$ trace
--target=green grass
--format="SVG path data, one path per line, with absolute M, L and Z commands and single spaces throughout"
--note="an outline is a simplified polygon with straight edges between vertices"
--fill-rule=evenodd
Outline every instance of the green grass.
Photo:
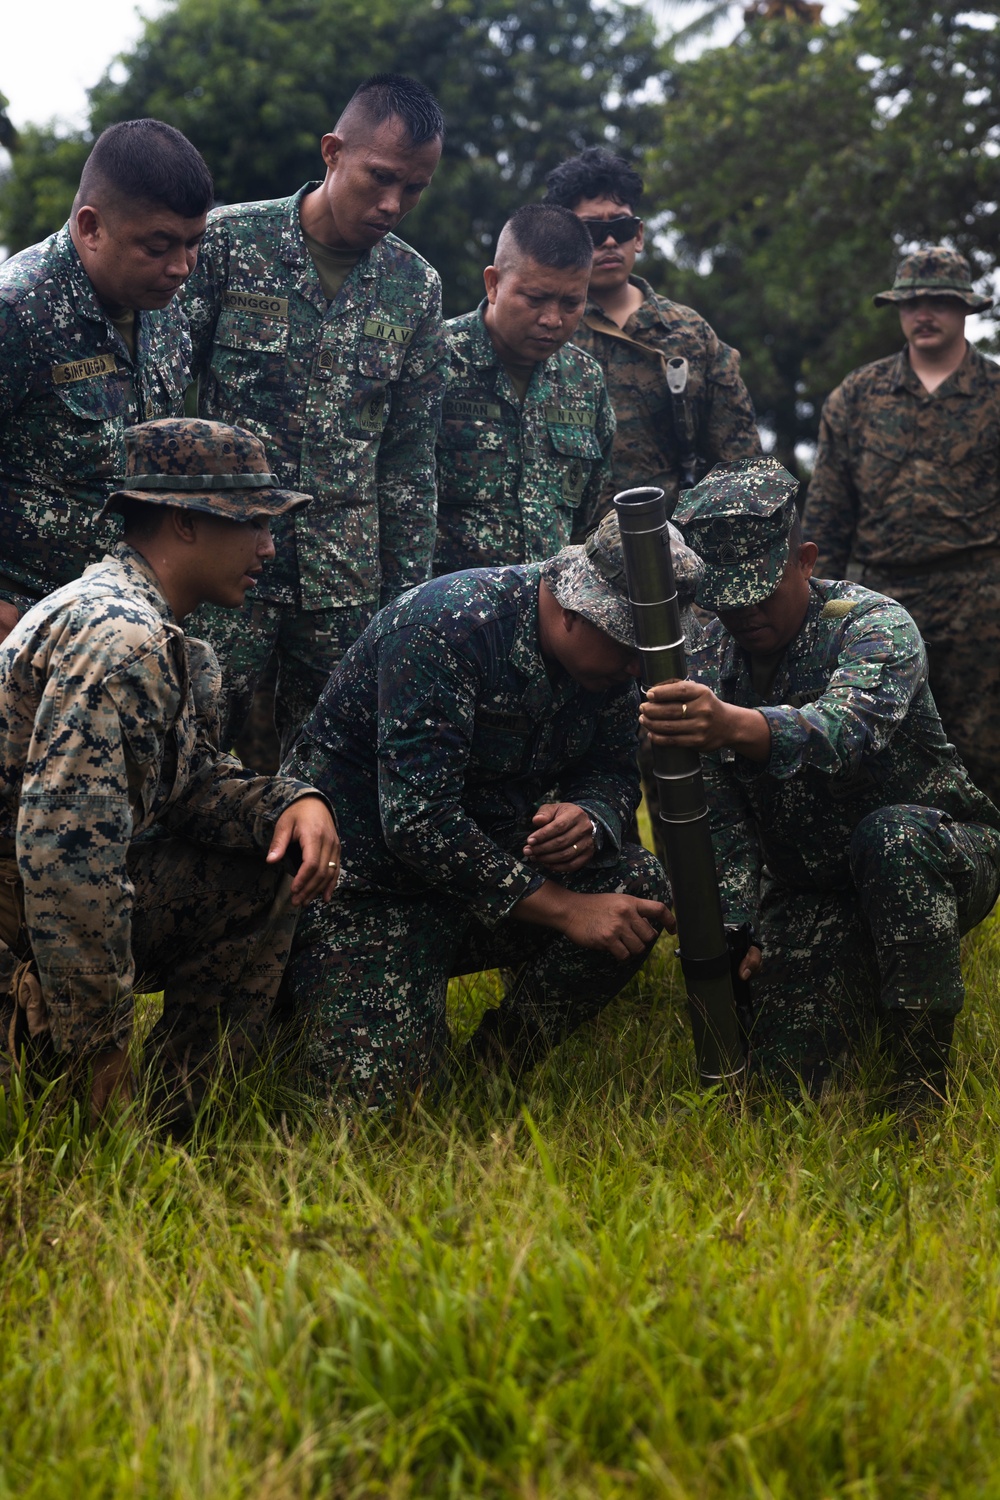
M 969 1005 L 958 1030 L 959 1094 L 920 1141 L 905 1141 L 852 1084 L 817 1106 L 767 1103 L 741 1113 L 697 1093 L 682 1001 L 667 943 L 629 993 L 517 1093 L 502 1085 L 473 1084 L 457 1102 L 415 1110 L 390 1123 L 321 1120 L 300 1101 L 240 1095 L 224 1126 L 185 1149 L 157 1144 L 127 1118 L 89 1137 L 69 1109 L 9 1096 L 0 1106 L 2 1278 L 0 1313 L 0 1496 L 143 1497 L 469 1496 L 578 1497 L 975 1497 L 1000 1494 L 1000 1272 L 997 1054 L 1000 1043 L 1000 921 L 992 920 L 968 946 Z M 483 983 L 456 1005 L 482 1004 Z

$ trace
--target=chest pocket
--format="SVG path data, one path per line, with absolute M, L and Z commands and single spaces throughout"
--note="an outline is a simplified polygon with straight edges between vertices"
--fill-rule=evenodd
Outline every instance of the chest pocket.
M 272 354 L 284 354 L 287 348 L 289 332 L 287 318 L 268 317 L 242 309 L 224 308 L 219 317 L 215 334 L 215 345 L 230 349 Z
M 900 466 L 909 457 L 914 441 L 913 422 L 907 416 L 893 422 L 860 424 L 857 457 L 859 488 L 863 491 L 877 490 L 893 477 Z
M 441 505 L 482 505 L 492 503 L 502 491 L 504 458 L 504 432 L 499 423 L 470 422 L 461 418 L 445 417 L 438 440 L 438 500 Z
M 601 450 L 595 429 L 548 421 L 547 427 L 552 448 L 562 461 L 559 465 L 559 493 L 562 503 L 573 506 L 579 503 L 595 463 L 601 459 Z

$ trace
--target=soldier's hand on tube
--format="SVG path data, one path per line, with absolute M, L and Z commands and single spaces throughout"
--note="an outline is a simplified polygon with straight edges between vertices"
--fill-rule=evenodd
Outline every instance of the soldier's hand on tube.
M 326 804 L 317 796 L 306 796 L 298 799 L 287 808 L 277 821 L 266 859 L 269 864 L 282 859 L 293 842 L 298 844 L 302 859 L 291 887 L 292 905 L 305 905 L 317 896 L 329 901 L 336 886 L 340 871 L 340 842 L 332 816 Z
M 658 684 L 647 689 L 640 707 L 640 724 L 648 733 L 653 744 L 707 751 L 728 747 L 754 760 L 765 761 L 770 753 L 770 727 L 765 716 L 755 709 L 746 709 L 720 700 L 709 687 L 688 679 Z
M 754 977 L 760 972 L 762 965 L 762 952 L 756 945 L 750 945 L 739 967 L 739 977 L 744 980 L 748 980 Z
M 607 951 L 621 961 L 638 954 L 655 939 L 661 926 L 674 931 L 675 925 L 672 911 L 664 903 L 623 894 L 586 894 L 570 893 L 573 898 L 569 905 L 566 921 L 562 929 L 565 935 L 582 947 Z
M 555 881 L 546 880 L 544 884 L 517 902 L 512 913 L 517 919 L 558 930 L 579 946 L 608 952 L 621 961 L 639 953 L 654 940 L 660 926 L 672 932 L 677 928 L 672 910 L 662 902 L 618 893 L 579 893 L 570 891 Z
M 0 601 L 0 645 L 4 641 L 19 619 L 18 609 L 12 604 L 6 601 Z
M 591 819 L 588 813 L 575 804 L 564 802 L 541 804 L 533 818 L 533 832 L 528 835 L 523 851 L 525 860 L 562 873 L 570 873 L 583 867 L 594 857 L 595 849 Z

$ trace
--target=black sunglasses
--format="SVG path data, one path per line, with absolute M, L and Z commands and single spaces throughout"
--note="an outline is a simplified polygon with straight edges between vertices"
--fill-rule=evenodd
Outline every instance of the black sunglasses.
M 581 218 L 581 222 L 588 228 L 595 247 L 604 243 L 609 235 L 619 244 L 633 239 L 637 236 L 643 221 L 637 216 L 628 215 L 606 220 Z

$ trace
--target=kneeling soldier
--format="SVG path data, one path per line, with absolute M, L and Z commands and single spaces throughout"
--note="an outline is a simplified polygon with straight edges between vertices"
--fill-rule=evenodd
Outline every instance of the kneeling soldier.
M 320 1075 L 380 1104 L 435 1074 L 444 1036 L 447 977 L 497 967 L 516 970 L 500 1010 L 488 1012 L 472 1044 L 479 1056 L 505 1055 L 515 1073 L 603 1008 L 644 962 L 662 925 L 672 925 L 664 875 L 653 855 L 625 841 L 640 794 L 635 763 L 639 662 L 624 583 L 616 517 L 609 517 L 584 546 L 569 546 L 543 563 L 469 571 L 425 583 L 379 613 L 336 669 L 286 768 L 336 797 L 344 848 L 344 879 L 329 906 L 305 914 L 288 972 L 297 1005 L 313 1012 L 313 1066 Z
M 700 680 L 651 688 L 641 715 L 654 743 L 692 747 L 706 753 L 710 816 L 726 921 L 750 924 L 760 937 L 745 966 L 753 991 L 752 1047 L 758 1065 L 780 1080 L 799 1075 L 814 1091 L 866 1022 L 879 1019 L 896 1056 L 898 1108 L 909 1114 L 943 1093 L 954 1019 L 964 1000 L 958 940 L 990 911 L 1000 888 L 1000 813 L 972 782 L 945 734 L 929 688 L 926 652 L 914 622 L 898 603 L 853 583 L 813 579 L 817 546 L 803 541 L 793 502 L 798 482 L 774 460 L 764 456 L 721 466 L 680 500 L 673 518 L 707 565 L 697 601 L 718 614 L 691 665 Z
M 300 905 L 335 885 L 339 846 L 327 800 L 301 781 L 258 776 L 218 749 L 219 668 L 209 647 L 185 637 L 180 622 L 203 601 L 238 608 L 274 551 L 268 520 L 306 502 L 307 496 L 277 489 L 259 440 L 242 430 L 204 421 L 162 420 L 127 430 L 125 486 L 104 507 L 124 512 L 124 540 L 105 559 L 28 610 L 0 648 L 0 936 L 21 960 L 6 1030 L 18 1054 L 30 1035 L 37 1060 L 92 1064 L 91 1110 L 98 1115 L 115 1089 L 126 1090 L 136 982 L 164 991 L 164 1012 L 146 1048 L 160 1060 L 176 1124 L 198 1103 L 213 1061 L 224 1047 L 239 1066 L 262 1046 Z M 283 857 L 296 844 L 302 857 L 294 880 L 282 870 Z

